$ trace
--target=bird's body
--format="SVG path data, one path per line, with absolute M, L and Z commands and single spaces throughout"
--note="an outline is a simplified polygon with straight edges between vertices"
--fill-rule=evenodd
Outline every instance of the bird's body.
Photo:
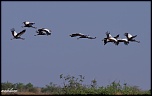
M 37 27 L 32 26 L 36 23 L 32 22 L 25 21 L 24 23 L 23 21 L 24 25 L 24 26 L 21 27 L 26 27 L 30 28 L 31 27 L 36 29 Z
M 26 30 L 26 29 L 23 30 L 20 32 L 18 33 L 15 31 L 15 29 L 13 28 L 11 29 L 11 31 L 14 38 L 13 39 L 21 39 L 24 40 L 25 39 L 20 37 L 22 34 L 24 34 Z M 12 39 L 11 40 L 12 40 Z

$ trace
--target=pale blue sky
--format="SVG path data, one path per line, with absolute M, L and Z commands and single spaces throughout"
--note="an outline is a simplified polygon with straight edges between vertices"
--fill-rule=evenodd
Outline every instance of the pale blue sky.
M 78 1 L 73 2 L 68 1 L 58 2 L 53 1 L 39 2 L 28 2 L 16 1 L 12 2 L 8 1 L 3 1 L 1 6 L 2 10 L 2 40 L 2 52 L 1 56 L 2 64 L 2 82 L 8 81 L 14 83 L 21 82 L 25 84 L 31 82 L 35 86 L 42 87 L 51 82 L 58 85 L 62 85 L 62 81 L 59 77 L 60 74 L 69 75 L 77 77 L 81 74 L 81 75 L 85 76 L 84 84 L 91 84 L 91 80 L 96 79 L 99 86 L 105 86 L 109 84 L 114 81 L 120 81 L 121 84 L 126 83 L 132 86 L 140 86 L 138 87 L 145 90 L 150 89 L 151 81 L 151 74 L 150 43 L 151 45 L 150 36 L 151 29 L 150 25 L 151 18 L 150 2 L 117 2 L 119 1 L 109 2 L 102 1 L 94 2 L 83 1 L 78 2 Z M 117 46 L 111 43 L 103 45 L 102 39 L 107 36 L 105 34 L 106 31 L 110 31 L 111 35 L 115 36 L 119 33 L 121 38 L 125 38 L 124 33 L 127 32 L 133 35 L 137 35 L 136 39 L 140 41 L 141 43 L 132 42 L 127 46 L 122 43 Z M 29 21 L 34 22 L 36 27 L 40 28 L 44 27 L 52 30 L 52 36 L 34 36 L 36 33 L 36 29 L 32 28 L 22 28 L 22 21 Z M 15 28 L 17 32 L 26 29 L 26 33 L 21 36 L 26 40 L 10 40 L 12 36 L 10 29 Z M 78 32 L 92 36 L 98 38 L 91 40 L 87 39 L 83 39 L 77 40 L 76 38 L 72 38 L 68 35 Z

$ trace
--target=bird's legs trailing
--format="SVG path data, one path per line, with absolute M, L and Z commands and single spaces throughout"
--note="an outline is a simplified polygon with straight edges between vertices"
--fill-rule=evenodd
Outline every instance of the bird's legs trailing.
M 140 41 L 133 40 L 133 42 L 141 43 L 140 42 Z
M 25 38 L 13 38 L 10 40 L 16 39 L 20 39 L 25 40 Z
M 25 40 L 25 38 L 21 38 L 19 39 Z
M 37 28 L 37 27 L 32 26 L 32 28 L 38 29 Z
M 140 43 L 141 42 L 134 39 L 133 39 L 129 41 Z

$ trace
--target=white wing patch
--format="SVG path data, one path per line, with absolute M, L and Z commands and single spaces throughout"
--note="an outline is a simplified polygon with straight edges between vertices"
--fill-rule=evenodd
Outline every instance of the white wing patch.
M 109 34 L 109 38 L 113 38 L 111 34 Z
M 31 22 L 25 22 L 26 26 L 27 25 Z
M 50 30 L 48 29 L 42 29 L 44 30 L 50 33 Z
M 131 38 L 133 36 L 130 34 L 128 34 L 128 38 Z
M 17 34 L 17 32 L 16 31 L 12 31 L 14 32 L 14 36 L 18 35 Z

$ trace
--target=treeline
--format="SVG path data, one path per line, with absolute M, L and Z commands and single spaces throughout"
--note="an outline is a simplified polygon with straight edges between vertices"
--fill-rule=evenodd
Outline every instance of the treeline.
M 9 82 L 5 82 L 1 83 L 1 90 L 6 90 L 12 88 L 13 90 L 17 90 L 17 92 L 15 93 L 9 93 L 12 94 L 21 94 L 21 93 L 26 95 L 30 93 L 37 94 L 45 94 L 49 95 L 51 94 L 55 95 L 64 94 L 95 94 L 112 95 L 151 95 L 151 90 L 144 91 L 140 89 L 136 86 L 130 86 L 126 84 L 127 83 L 121 85 L 120 82 L 115 82 L 115 81 L 105 87 L 101 86 L 101 87 L 97 85 L 97 81 L 94 79 L 92 80 L 90 85 L 86 85 L 82 84 L 85 78 L 83 77 L 85 76 L 79 75 L 77 78 L 73 76 L 68 75 L 64 77 L 62 73 L 60 76 L 61 81 L 62 79 L 63 84 L 62 86 L 55 84 L 54 84 L 51 82 L 47 85 L 46 86 L 41 88 L 35 87 L 30 83 L 26 84 L 20 83 L 16 83 L 14 84 Z M 5 95 L 4 92 L 1 91 L 1 93 Z

